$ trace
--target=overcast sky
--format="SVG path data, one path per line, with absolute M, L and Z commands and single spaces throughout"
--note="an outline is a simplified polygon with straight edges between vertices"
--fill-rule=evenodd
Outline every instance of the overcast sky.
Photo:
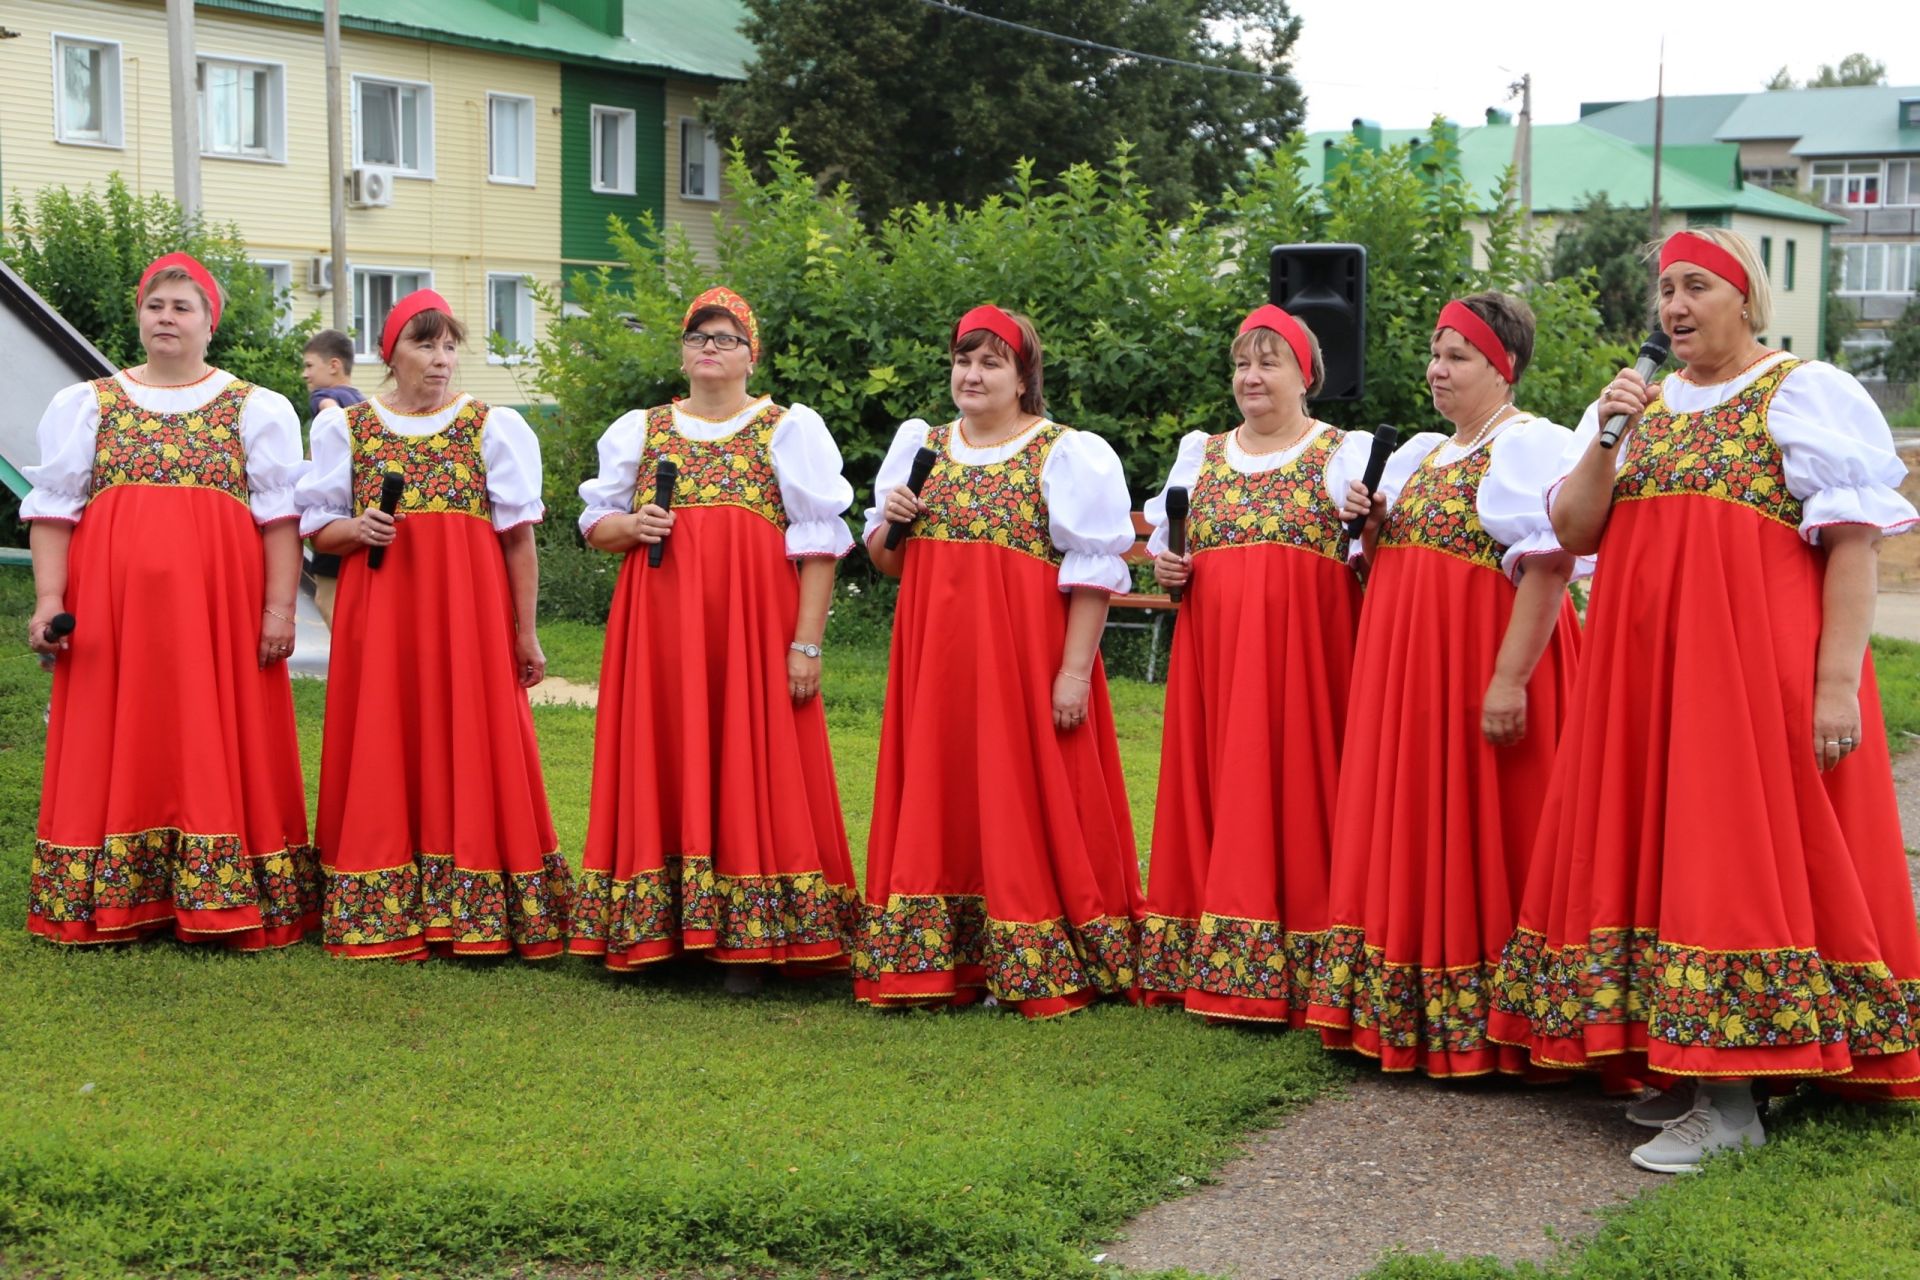
M 1460 0 L 1418 4 L 1403 0 L 1289 0 L 1303 27 L 1291 63 L 1307 94 L 1307 131 L 1345 129 L 1356 115 L 1393 127 L 1420 127 L 1439 111 L 1464 124 L 1481 123 L 1487 106 L 1507 107 L 1506 88 L 1524 72 L 1532 73 L 1535 123 L 1563 123 L 1578 119 L 1579 103 L 1651 97 L 1656 91 L 1661 36 L 1665 41 L 1668 93 L 1758 92 L 1783 63 L 1798 81 L 1856 51 L 1886 62 L 1891 85 L 1920 85 L 1920 1 L 1882 0 L 1865 4 L 1808 3 L 1804 0 L 1697 0 L 1693 3 L 1603 4 L 1548 0 Z

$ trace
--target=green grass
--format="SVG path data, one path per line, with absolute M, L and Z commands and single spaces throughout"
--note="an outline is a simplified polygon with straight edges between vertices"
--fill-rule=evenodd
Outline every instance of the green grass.
M 1891 749 L 1898 754 L 1914 743 L 1913 735 L 1920 736 L 1920 644 L 1875 635 L 1870 642 Z

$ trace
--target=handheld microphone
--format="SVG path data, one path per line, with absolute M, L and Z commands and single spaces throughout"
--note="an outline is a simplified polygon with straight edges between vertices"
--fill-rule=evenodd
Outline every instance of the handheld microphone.
M 674 488 L 677 482 L 678 470 L 677 463 L 670 459 L 663 459 L 657 464 L 654 504 L 665 510 L 671 510 Z M 651 545 L 647 552 L 647 563 L 649 568 L 660 568 L 666 546 L 664 535 L 661 540 Z
M 934 450 L 923 445 L 917 451 L 912 464 L 907 484 L 910 491 L 917 497 L 937 460 L 937 456 Z M 909 532 L 911 521 L 893 522 L 888 531 L 884 545 L 887 550 L 896 549 L 901 541 Z
M 1663 330 L 1655 329 L 1640 348 L 1634 369 L 1643 380 L 1648 379 L 1669 357 L 1671 346 L 1670 338 Z M 1616 447 L 1619 438 L 1627 427 L 1629 414 L 1618 413 L 1608 419 L 1599 435 L 1599 444 L 1602 449 L 1611 450 Z
M 1175 556 L 1184 556 L 1187 547 L 1186 526 L 1190 508 L 1189 490 L 1183 486 L 1171 486 L 1167 491 L 1165 498 L 1165 509 L 1168 520 L 1168 549 Z M 1182 601 L 1183 587 L 1171 587 L 1168 593 L 1171 600 L 1177 604 Z
M 1399 444 L 1398 430 L 1392 426 L 1383 424 L 1374 429 L 1370 451 L 1363 475 L 1363 483 L 1370 495 L 1376 495 L 1388 460 Z M 1348 520 L 1345 531 L 1349 539 L 1360 538 L 1368 518 L 1367 512 Z
M 380 510 L 389 515 L 393 515 L 401 500 L 405 485 L 404 471 L 398 467 L 390 467 L 383 478 L 379 504 Z M 370 570 L 379 570 L 382 566 L 387 549 L 386 545 L 371 547 L 368 556 L 368 566 Z
M 43 629 L 43 638 L 48 645 L 55 645 L 72 633 L 75 627 L 75 619 L 73 614 L 63 611 L 53 616 Z M 37 655 L 43 669 L 50 671 L 54 668 L 55 655 L 51 653 L 41 653 Z

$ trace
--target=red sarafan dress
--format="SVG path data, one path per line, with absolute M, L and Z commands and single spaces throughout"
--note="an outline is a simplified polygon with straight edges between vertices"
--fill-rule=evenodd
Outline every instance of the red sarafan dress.
M 1547 1065 L 1602 1068 L 1619 1085 L 1654 1076 L 1816 1078 L 1839 1093 L 1920 1097 L 1920 944 L 1872 660 L 1865 658 L 1859 687 L 1860 748 L 1824 775 L 1813 757 L 1815 672 L 1822 627 L 1825 554 L 1817 539 L 1823 526 L 1863 523 L 1896 534 L 1916 523 L 1915 510 L 1894 489 L 1906 475 L 1878 409 L 1849 375 L 1776 352 L 1726 383 L 1702 387 L 1673 374 L 1623 446 L 1589 611 L 1586 652 L 1518 926 L 1501 964 L 1492 1034 Z M 1590 408 L 1565 470 L 1597 430 Z
M 893 633 L 861 931 L 854 959 L 855 995 L 861 1002 L 885 1005 L 969 1003 L 987 994 L 1036 1018 L 1064 1013 L 1135 986 L 1140 877 L 1103 668 L 1095 661 L 1085 724 L 1064 731 L 1054 727 L 1051 698 L 1064 653 L 1070 589 L 1079 585 L 1118 593 L 1130 584 L 1123 556 L 1133 540 L 1128 494 L 1117 456 L 1101 438 L 1045 420 L 1004 444 L 977 449 L 962 439 L 958 422 L 935 428 L 913 419 L 900 428 L 875 483 L 879 495 L 904 482 L 923 442 L 940 456 L 919 496 L 927 508 L 907 543 Z M 870 508 L 868 534 L 881 523 Z
M 1554 631 L 1527 685 L 1526 736 L 1511 747 L 1493 747 L 1481 730 L 1484 695 L 1515 606 L 1518 579 L 1532 556 L 1559 553 L 1543 501 L 1570 433 L 1543 419 L 1522 416 L 1500 425 L 1489 440 L 1464 452 L 1433 434 L 1418 436 L 1395 455 L 1393 477 L 1405 476 L 1379 535 L 1359 630 L 1333 829 L 1330 929 L 1316 962 L 1309 1017 L 1330 1047 L 1352 1047 L 1392 1071 L 1420 1070 L 1431 1076 L 1470 1076 L 1500 1069 L 1503 1052 L 1486 1037 L 1492 974 L 1515 918 L 1575 665 L 1579 623 L 1564 594 Z
M 602 665 L 588 834 L 569 948 L 625 970 L 688 951 L 727 963 L 779 964 L 804 969 L 845 968 L 858 899 L 838 798 L 824 710 L 818 695 L 796 705 L 790 694 L 787 663 L 799 609 L 798 558 L 843 555 L 853 542 L 842 515 L 853 499 L 837 450 L 820 416 L 804 406 L 783 407 L 763 398 L 718 423 L 669 405 L 623 416 L 601 438 L 601 476 L 584 484 L 582 527 L 653 502 L 658 462 L 670 458 L 679 469 L 671 507 L 677 518 L 658 567 L 649 568 L 645 546 L 625 555 L 611 611 Z
M 41 464 L 25 470 L 35 488 L 22 505 L 22 518 L 72 521 L 65 608 L 77 618 L 70 649 L 57 657 L 28 909 L 29 931 L 59 943 L 119 942 L 168 927 L 181 940 L 254 950 L 291 945 L 317 924 L 318 876 L 307 838 L 305 799 L 287 668 L 258 664 L 265 595 L 261 526 L 294 517 L 294 487 L 302 463 L 297 419 L 287 399 L 216 370 L 186 387 L 151 387 L 124 374 L 61 391 L 40 423 Z
M 528 700 L 518 681 L 514 609 L 498 532 L 541 518 L 538 441 L 519 414 L 462 395 L 433 414 L 405 416 L 374 399 L 345 409 L 328 407 L 313 422 L 313 464 L 301 487 L 303 531 L 309 534 L 379 503 L 383 475 L 396 467 L 406 476 L 396 535 L 377 571 L 363 548 L 342 557 L 334 617 L 316 835 L 325 867 L 324 940 L 328 952 L 346 958 L 425 959 L 430 948 L 461 955 L 558 956 L 564 945 L 571 881 L 551 822 Z
M 1167 483 L 1190 489 L 1188 540 L 1194 575 L 1185 589 L 1170 658 L 1157 801 L 1141 947 L 1140 984 L 1145 1000 L 1213 1017 L 1303 1026 L 1314 960 L 1327 928 L 1328 852 L 1361 592 L 1334 499 L 1363 474 L 1371 436 L 1317 424 L 1297 447 L 1265 455 L 1242 452 L 1234 432 L 1186 436 Z M 1165 489 L 1146 506 L 1155 553 L 1167 548 Z

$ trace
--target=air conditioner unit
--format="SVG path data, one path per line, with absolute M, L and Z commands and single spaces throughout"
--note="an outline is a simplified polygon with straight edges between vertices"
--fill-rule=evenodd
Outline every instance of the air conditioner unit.
M 392 199 L 394 178 L 390 169 L 371 167 L 359 167 L 352 170 L 349 201 L 355 207 L 365 208 L 390 206 Z
M 319 293 L 330 292 L 334 286 L 333 281 L 334 275 L 332 258 L 326 257 L 315 257 L 310 259 L 307 275 L 307 287 L 309 291 Z

